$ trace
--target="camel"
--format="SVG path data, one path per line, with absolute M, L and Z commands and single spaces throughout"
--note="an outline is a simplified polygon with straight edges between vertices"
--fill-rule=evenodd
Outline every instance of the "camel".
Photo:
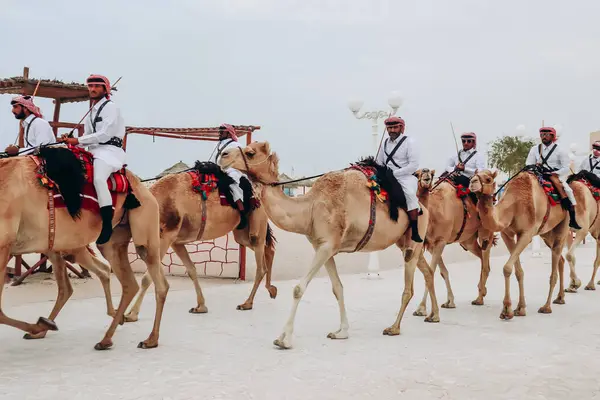
M 505 295 L 500 319 L 510 320 L 515 316 L 526 316 L 526 307 L 523 282 L 524 274 L 519 257 L 535 235 L 540 235 L 552 252 L 552 267 L 547 301 L 537 312 L 542 313 L 551 313 L 551 299 L 557 280 L 557 272 L 560 278 L 560 286 L 558 295 L 554 304 L 565 304 L 564 279 L 564 259 L 561 254 L 569 227 L 569 214 L 559 206 L 551 206 L 548 198 L 535 176 L 528 172 L 522 171 L 506 184 L 504 193 L 496 205 L 493 205 L 495 193 L 497 171 L 483 170 L 475 174 L 470 181 L 470 190 L 478 195 L 478 210 L 483 227 L 492 232 L 500 232 L 502 237 L 510 252 L 510 256 L 503 268 L 505 280 Z M 510 280 L 514 264 L 516 271 L 516 275 L 519 286 L 519 301 L 514 313 L 511 309 Z
M 583 228 L 575 232 L 575 237 L 571 240 L 567 236 L 567 244 L 568 250 L 566 256 L 570 269 L 570 284 L 566 291 L 574 294 L 581 285 L 581 281 L 577 276 L 575 268 L 576 264 L 575 249 L 585 238 L 589 232 L 596 241 L 596 255 L 593 266 L 593 270 L 591 278 L 588 284 L 586 285 L 585 290 L 595 290 L 595 278 L 598 266 L 600 265 L 600 218 L 598 218 L 600 213 L 599 204 L 596 200 L 587 186 L 577 178 L 585 178 L 590 179 L 589 174 L 580 173 L 573 175 L 568 180 L 569 184 L 573 191 L 577 204 L 575 205 L 578 225 Z
M 472 305 L 483 305 L 485 296 L 487 292 L 486 284 L 490 269 L 491 235 L 484 235 L 481 247 L 478 241 L 479 231 L 482 227 L 477 215 L 476 207 L 470 199 L 465 200 L 466 210 L 463 206 L 463 201 L 457 197 L 455 187 L 446 180 L 441 183 L 431 192 L 435 170 L 423 169 L 416 172 L 418 179 L 418 199 L 428 209 L 430 218 L 424 247 L 432 254 L 431 264 L 434 274 L 438 263 L 440 267 L 440 272 L 446 284 L 448 298 L 447 302 L 441 305 L 442 308 L 455 308 L 454 297 L 450 283 L 449 274 L 442 258 L 442 253 L 446 245 L 457 242 L 481 260 L 481 271 L 478 289 L 478 297 L 472 301 Z M 427 291 L 425 291 L 423 298 L 418 308 L 413 315 L 420 316 L 426 315 L 426 307 Z
M 393 325 L 383 330 L 384 335 L 399 335 L 401 319 L 413 294 L 414 271 L 417 266 L 423 272 L 432 302 L 432 313 L 426 318 L 425 322 L 439 322 L 439 310 L 434 289 L 432 272 L 426 264 L 418 263 L 419 257 L 423 250 L 422 243 L 411 242 L 407 212 L 400 212 L 397 221 L 391 220 L 387 204 L 375 200 L 375 222 L 370 240 L 364 243 L 365 233 L 370 227 L 371 195 L 367 186 L 368 180 L 361 171 L 350 169 L 325 174 L 317 180 L 307 194 L 293 198 L 285 195 L 281 187 L 272 185 L 277 181 L 279 157 L 271 149 L 268 142 L 255 142 L 243 149 L 227 150 L 221 154 L 220 165 L 224 168 L 232 167 L 245 172 L 251 176 L 269 219 L 277 226 L 284 230 L 305 235 L 314 248 L 315 253 L 307 273 L 294 288 L 292 310 L 282 333 L 272 344 L 283 349 L 291 349 L 295 317 L 299 303 L 312 279 L 324 264 L 332 284 L 332 289 L 338 303 L 340 318 L 340 325 L 338 330 L 327 335 L 329 339 L 345 339 L 349 337 L 348 332 L 349 326 L 345 307 L 343 289 L 334 258 L 340 252 L 354 252 L 358 249 L 364 252 L 380 251 L 394 244 L 403 250 L 405 261 L 405 284 L 400 310 Z M 418 230 L 426 233 L 429 214 L 426 208 L 422 208 L 423 213 L 418 219 Z
M 31 253 L 44 253 L 48 256 L 55 269 L 58 292 L 56 303 L 49 318 L 40 317 L 35 325 L 7 317 L 0 306 L 0 323 L 9 325 L 29 333 L 32 338 L 43 337 L 46 331 L 58 329 L 54 320 L 72 293 L 72 288 L 67 275 L 62 254 L 70 255 L 91 269 L 102 270 L 85 247 L 98 238 L 101 228 L 100 214 L 82 208 L 79 195 L 85 181 L 84 172 L 79 159 L 68 149 L 61 147 L 40 149 L 40 157 L 46 160 L 48 175 L 59 186 L 68 208 L 55 208 L 55 235 L 50 234 L 50 221 L 48 209 L 49 191 L 41 185 L 36 174 L 36 162 L 30 157 L 17 157 L 0 160 L 0 179 L 2 187 L 10 189 L 2 191 L 3 212 L 0 217 L 0 223 L 3 227 L 0 237 L 0 276 L 4 276 L 9 256 Z M 152 348 L 158 346 L 159 331 L 163 308 L 169 286 L 162 270 L 159 257 L 159 221 L 158 204 L 152 195 L 130 171 L 125 171 L 132 189 L 131 193 L 118 194 L 113 222 L 116 226 L 110 241 L 97 247 L 109 262 L 122 287 L 122 295 L 116 312 L 112 312 L 112 304 L 108 304 L 109 312 L 114 317 L 103 339 L 95 345 L 95 350 L 104 350 L 113 346 L 112 338 L 118 325 L 123 323 L 125 310 L 137 292 L 137 284 L 128 259 L 127 249 L 132 237 L 139 256 L 147 265 L 156 286 L 156 315 L 152 331 L 147 339 L 139 343 L 139 348 Z M 3 287 L 0 285 L 0 302 Z M 136 208 L 136 198 L 139 202 Z
M 272 265 L 275 252 L 275 240 L 268 224 L 268 217 L 261 206 L 250 213 L 248 226 L 243 229 L 236 229 L 240 221 L 240 215 L 238 211 L 229 206 L 221 206 L 219 198 L 219 193 L 216 189 L 210 193 L 205 201 L 201 201 L 201 195 L 192 189 L 192 179 L 189 173 L 178 173 L 164 176 L 150 187 L 150 191 L 158 201 L 160 212 L 161 230 L 160 255 L 162 259 L 170 246 L 184 264 L 188 275 L 194 284 L 197 297 L 197 306 L 190 309 L 189 313 L 207 313 L 208 309 L 198 280 L 196 268 L 190 257 L 185 245 L 198 240 L 212 240 L 223 236 L 233 231 L 236 242 L 253 250 L 257 267 L 254 284 L 249 297 L 244 303 L 237 306 L 237 310 L 249 310 L 253 308 L 253 302 L 259 285 L 266 273 L 266 287 L 271 298 L 276 298 L 277 288 L 271 284 Z M 137 321 L 144 295 L 151 283 L 150 277 L 147 271 L 142 280 L 141 287 L 136 300 L 126 318 L 127 323 Z M 203 228 L 202 221 L 203 207 L 205 207 L 206 222 Z

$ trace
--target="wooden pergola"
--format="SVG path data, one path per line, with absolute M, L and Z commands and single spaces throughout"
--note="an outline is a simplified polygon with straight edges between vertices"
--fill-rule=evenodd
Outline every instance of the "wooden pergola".
M 33 79 L 29 77 L 29 67 L 24 67 L 22 76 L 0 79 L 0 94 L 25 95 L 35 95 L 35 98 L 48 98 L 53 99 L 54 107 L 53 119 L 49 122 L 53 129 L 55 136 L 57 136 L 59 128 L 73 129 L 77 131 L 77 136 L 82 136 L 84 132 L 84 125 L 80 124 L 60 121 L 61 105 L 67 103 L 87 102 L 91 105 L 87 85 L 75 82 L 65 83 L 58 80 L 42 79 Z M 129 135 L 135 134 L 178 139 L 210 141 L 218 141 L 219 127 L 189 128 L 134 127 L 127 125 L 123 148 L 126 149 L 127 139 Z M 46 263 L 47 257 L 42 254 L 39 261 L 31 267 L 19 256 L 15 256 L 15 268 L 6 270 L 17 278 L 12 285 L 18 285 L 37 268 Z M 246 143 L 250 145 L 252 138 L 252 133 L 261 126 L 247 125 L 233 125 L 237 131 L 238 137 L 246 136 Z M 245 247 L 240 246 L 240 279 L 245 280 L 245 262 L 246 256 Z M 20 147 L 24 146 L 23 128 L 20 124 L 18 143 Z M 67 263 L 68 267 L 81 278 L 82 274 Z M 22 264 L 28 270 L 22 275 Z

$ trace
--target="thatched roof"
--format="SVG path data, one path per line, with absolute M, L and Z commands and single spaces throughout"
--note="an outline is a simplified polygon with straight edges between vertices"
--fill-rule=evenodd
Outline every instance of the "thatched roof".
M 89 101 L 89 94 L 87 86 L 83 84 L 74 82 L 67 83 L 54 79 L 29 79 L 21 76 L 0 79 L 0 94 L 29 95 L 33 95 L 39 81 L 40 84 L 36 94 L 36 98 L 47 98 L 58 99 L 61 103 L 65 103 L 85 101 Z
M 136 134 L 179 139 L 218 141 L 219 133 L 219 127 L 218 127 L 200 128 L 171 128 L 149 127 L 126 127 L 126 131 L 127 135 Z M 260 126 L 248 125 L 232 125 L 236 130 L 237 136 L 241 137 L 254 131 L 260 129 Z
M 160 178 L 166 175 L 177 173 L 184 171 L 190 168 L 189 166 L 181 161 L 177 162 L 177 163 L 163 171 L 159 174 L 158 173 L 157 178 Z

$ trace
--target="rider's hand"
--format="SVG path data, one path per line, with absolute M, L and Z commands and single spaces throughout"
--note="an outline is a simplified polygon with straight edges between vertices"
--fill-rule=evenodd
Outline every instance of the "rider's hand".
M 456 167 L 456 169 L 460 171 L 464 171 L 465 167 L 463 163 L 459 163 Z
M 5 152 L 10 156 L 14 156 L 18 155 L 19 148 L 17 146 L 11 145 L 7 147 L 6 146 Z
M 65 135 L 62 135 L 58 140 L 59 141 L 57 142 L 64 143 L 71 145 L 78 145 L 79 143 L 78 138 L 74 137 L 69 137 Z

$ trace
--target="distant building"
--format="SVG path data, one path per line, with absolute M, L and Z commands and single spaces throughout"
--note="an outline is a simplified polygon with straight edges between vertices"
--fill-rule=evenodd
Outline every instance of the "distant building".
M 288 184 L 283 185 L 283 190 L 286 195 L 293 197 L 306 194 L 312 186 L 315 180 L 303 180 L 305 181 L 295 182 Z M 296 177 L 298 178 L 291 177 L 284 173 L 280 173 L 278 177 L 278 182 L 285 182 L 304 178 L 302 177 Z
M 596 141 L 600 140 L 600 131 L 595 131 L 590 133 L 589 149 L 585 149 L 587 150 L 591 149 L 592 145 L 593 142 Z
M 177 163 L 161 172 L 161 173 L 157 175 L 156 179 L 150 181 L 144 182 L 144 186 L 148 187 L 155 183 L 157 179 L 159 179 L 167 175 L 181 172 L 186 170 L 190 168 L 189 166 L 181 161 L 177 162 Z

